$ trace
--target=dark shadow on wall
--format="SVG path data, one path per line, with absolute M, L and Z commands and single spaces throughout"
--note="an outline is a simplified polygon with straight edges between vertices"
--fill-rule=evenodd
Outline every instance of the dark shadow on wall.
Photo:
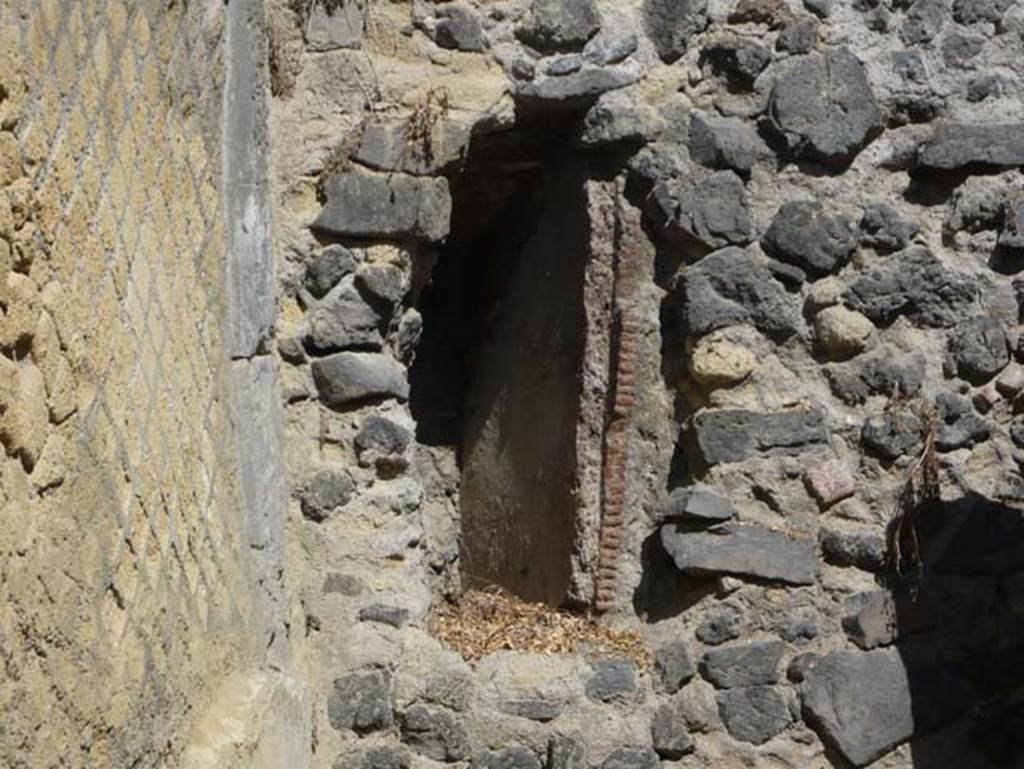
M 576 530 L 575 433 L 579 410 L 579 376 L 585 339 L 582 293 L 590 236 L 583 171 L 572 150 L 573 122 L 560 127 L 539 123 L 476 139 L 453 189 L 452 235 L 440 251 L 430 284 L 423 292 L 420 308 L 424 318 L 423 334 L 411 372 L 411 405 L 421 444 L 456 446 L 461 473 L 462 571 L 466 584 L 495 584 L 527 599 L 560 605 L 568 594 Z
M 933 505 L 914 518 L 920 549 L 919 576 L 895 588 L 898 650 L 907 673 L 915 735 L 911 748 L 914 769 L 1019 769 L 1024 766 L 1024 510 L 972 494 L 955 501 Z
M 912 512 L 890 526 L 889 564 L 882 589 L 850 596 L 842 623 L 851 643 L 846 648 L 812 659 L 800 673 L 803 718 L 824 741 L 831 766 L 844 768 L 870 766 L 897 747 L 910 762 L 892 764 L 920 769 L 1021 769 L 1024 765 L 1024 510 L 970 493 L 953 501 L 919 502 Z

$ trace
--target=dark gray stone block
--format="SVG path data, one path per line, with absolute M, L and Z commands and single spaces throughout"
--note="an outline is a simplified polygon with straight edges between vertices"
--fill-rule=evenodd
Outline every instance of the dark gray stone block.
M 846 264 L 856 249 L 855 227 L 850 218 L 839 213 L 827 212 L 819 202 L 803 201 L 786 202 L 779 208 L 762 240 L 762 245 L 767 253 L 775 258 L 798 267 L 813 277 L 820 277 L 837 271 Z
M 783 731 L 793 721 L 785 699 L 778 688 L 767 686 L 752 686 L 736 688 L 718 692 L 716 696 L 720 715 L 730 735 L 735 739 L 757 745 L 762 744 Z
M 818 33 L 818 22 L 810 16 L 794 16 L 785 24 L 776 41 L 776 50 L 795 54 L 805 54 L 811 52 L 817 43 Z
M 583 744 L 579 740 L 560 734 L 553 734 L 549 740 L 548 747 L 548 760 L 546 769 L 585 769 L 585 753 Z
M 307 348 L 313 353 L 322 354 L 349 349 L 380 349 L 382 342 L 381 328 L 382 320 L 377 311 L 366 302 L 352 283 L 348 281 L 334 289 L 309 314 L 309 328 L 306 338 Z
M 324 186 L 327 202 L 312 226 L 316 230 L 335 236 L 372 237 L 390 237 L 414 240 L 439 241 L 448 235 L 450 223 L 451 201 L 447 180 L 443 178 L 416 177 L 404 174 L 379 174 L 360 172 L 347 172 L 330 176 Z
M 948 4 L 942 0 L 914 0 L 906 11 L 898 32 L 899 38 L 907 46 L 922 46 L 931 42 L 943 28 L 948 19 Z
M 794 58 L 784 65 L 770 98 L 769 118 L 773 127 L 796 156 L 831 165 L 847 165 L 881 128 L 881 113 L 862 64 L 846 47 L 834 49 L 822 54 L 814 53 Z
M 626 698 L 637 692 L 637 675 L 636 666 L 632 661 L 623 659 L 595 660 L 591 665 L 593 673 L 585 685 L 585 691 L 588 698 L 594 701 L 603 702 L 610 702 Z
M 706 257 L 683 272 L 677 283 L 683 336 L 698 337 L 729 325 L 751 324 L 770 337 L 777 339 L 785 338 L 795 333 L 798 323 L 798 312 L 795 301 L 764 265 L 742 250 L 734 247 L 720 250 Z
M 1013 4 L 1015 0 L 956 0 L 953 4 L 953 17 L 957 22 L 967 25 L 984 22 L 999 23 L 1002 19 L 1004 14 Z
M 732 169 L 740 173 L 747 174 L 751 171 L 758 158 L 766 149 L 753 128 L 748 124 L 735 118 L 721 118 L 695 113 L 691 119 L 689 130 L 689 149 L 691 159 L 705 167 L 721 169 Z
M 339 245 L 331 245 L 326 247 L 311 261 L 307 267 L 305 282 L 306 287 L 314 297 L 321 298 L 331 290 L 341 279 L 355 270 L 356 262 L 354 254 L 348 249 Z
M 695 630 L 695 635 L 699 641 L 707 645 L 717 645 L 739 637 L 743 626 L 743 612 L 734 605 L 726 603 L 714 606 L 708 612 L 704 619 Z
M 655 668 L 661 685 L 667 693 L 671 694 L 680 690 L 696 674 L 696 669 L 690 657 L 686 644 L 682 641 L 670 641 L 658 647 L 654 652 Z
M 571 74 L 580 70 L 584 61 L 581 56 L 577 54 L 567 54 L 552 57 L 546 60 L 544 70 L 545 74 L 552 76 L 561 76 Z
M 443 762 L 464 760 L 469 757 L 468 736 L 459 716 L 441 708 L 422 704 L 414 704 L 407 709 L 401 718 L 401 733 L 403 742 L 418 754 L 434 760 Z
M 389 728 L 393 722 L 392 705 L 391 676 L 389 671 L 373 669 L 354 673 L 335 679 L 332 690 L 328 698 L 328 719 L 332 727 L 337 730 L 354 730 L 358 735 Z
M 735 514 L 735 510 L 729 501 L 703 484 L 696 484 L 689 486 L 673 489 L 668 498 L 664 511 L 663 519 L 674 518 L 682 518 L 716 522 L 731 519 Z
M 776 683 L 779 679 L 778 667 L 786 646 L 781 640 L 743 642 L 717 647 L 706 652 L 700 666 L 701 675 L 716 687 L 724 689 L 745 686 L 763 685 Z
M 983 384 L 1000 372 L 1009 362 L 1009 356 L 1007 332 L 1003 324 L 991 315 L 979 315 L 959 325 L 951 331 L 948 344 L 948 348 L 958 376 L 975 385 Z
M 702 32 L 708 26 L 707 0 L 644 0 L 643 13 L 646 31 L 661 59 L 667 63 L 673 62 L 682 56 L 686 51 L 690 38 Z
M 640 143 L 650 138 L 658 132 L 663 124 L 656 114 L 633 94 L 627 91 L 615 91 L 601 96 L 588 110 L 584 117 L 580 140 L 582 144 L 588 147 L 595 147 L 620 142 Z
M 659 763 L 657 754 L 651 748 L 628 746 L 616 749 L 601 762 L 600 769 L 658 769 Z
M 411 441 L 412 435 L 410 431 L 387 418 L 379 415 L 371 415 L 364 420 L 354 440 L 354 444 L 358 458 L 362 461 L 364 455 L 372 451 L 374 461 L 387 460 L 393 461 L 403 456 Z
M 703 178 L 687 179 L 670 191 L 669 199 L 675 202 L 674 211 L 667 211 L 668 218 L 684 238 L 690 238 L 712 249 L 750 242 L 752 235 L 752 223 L 746 190 L 742 181 L 733 171 L 716 171 Z
M 870 416 L 865 420 L 861 433 L 862 444 L 869 452 L 889 461 L 893 461 L 903 456 L 917 453 L 922 445 L 922 425 L 919 417 L 911 409 L 900 409 Z
M 407 290 L 406 271 L 397 265 L 384 263 L 363 263 L 358 269 L 355 276 L 355 285 L 374 305 L 383 309 L 389 314 L 395 305 L 402 300 Z
M 940 451 L 951 451 L 961 448 L 970 447 L 989 438 L 993 430 L 988 422 L 977 414 L 968 400 L 946 390 L 935 396 L 938 420 L 938 428 L 936 434 L 936 448 Z
M 886 204 L 871 204 L 866 207 L 860 222 L 860 241 L 880 253 L 889 253 L 906 248 L 921 229 L 919 225 L 902 217 L 896 209 Z
M 903 655 L 895 648 L 866 652 L 840 651 L 827 655 L 808 671 L 801 689 L 805 719 L 820 736 L 856 767 L 865 766 L 914 735 L 934 728 L 968 707 L 973 700 L 973 693 L 963 681 L 957 678 L 934 650 L 905 648 Z
M 432 39 L 443 48 L 474 52 L 481 52 L 486 49 L 487 44 L 479 14 L 473 9 L 461 3 L 446 3 L 435 8 L 436 23 L 433 28 Z
M 395 360 L 384 354 L 355 352 L 342 352 L 321 359 L 313 360 L 312 371 L 320 399 L 328 406 L 341 407 L 372 397 L 395 397 L 403 400 L 408 397 L 408 385 L 405 369 Z
M 828 435 L 824 412 L 819 409 L 800 408 L 776 413 L 762 413 L 743 410 L 722 409 L 702 411 L 692 418 L 687 438 L 706 466 L 720 463 L 739 462 L 757 455 L 797 456 L 809 450 L 827 445 Z
M 779 624 L 778 633 L 785 641 L 799 645 L 803 644 L 812 640 L 818 636 L 817 613 L 813 608 L 800 608 L 788 613 Z
M 941 263 L 927 248 L 912 247 L 890 257 L 867 271 L 851 285 L 843 295 L 844 302 L 850 308 L 860 312 L 879 325 L 887 325 L 902 315 L 918 326 L 937 328 L 949 327 L 961 320 L 977 297 L 978 290 L 974 281 L 945 269 Z
M 871 572 L 879 572 L 884 569 L 887 561 L 887 546 L 885 537 L 882 532 L 851 532 L 830 528 L 823 528 L 819 535 L 825 561 L 838 567 L 854 567 Z
M 486 750 L 476 755 L 470 765 L 470 769 L 541 769 L 541 763 L 533 752 L 521 745 L 514 745 L 497 750 Z
M 348 473 L 341 470 L 323 469 L 314 474 L 306 483 L 301 494 L 301 509 L 306 518 L 319 522 L 326 520 L 336 509 L 348 503 L 354 493 L 355 485 Z
M 656 710 L 651 722 L 652 744 L 655 751 L 660 758 L 668 760 L 677 760 L 694 751 L 695 745 L 687 730 L 683 720 L 675 708 L 667 704 L 663 704 Z
M 709 66 L 712 72 L 725 78 L 731 89 L 741 91 L 751 90 L 757 77 L 771 62 L 772 54 L 767 48 L 755 41 L 742 38 L 719 39 L 705 47 L 701 52 L 700 62 Z
M 920 150 L 914 168 L 925 171 L 978 170 L 1008 168 L 1024 165 L 1024 123 L 972 124 L 946 122 L 937 126 L 932 137 Z
M 626 87 L 636 82 L 638 77 L 635 73 L 625 69 L 607 68 L 598 68 L 586 66 L 578 71 L 567 75 L 556 77 L 547 77 L 533 81 L 512 83 L 513 95 L 519 99 L 531 102 L 559 103 L 568 107 L 591 101 L 604 93 Z
M 529 45 L 542 51 L 553 51 L 579 49 L 597 32 L 601 24 L 601 19 L 594 0 L 533 0 L 526 22 L 517 32 L 518 37 Z
M 685 573 L 701 575 L 729 574 L 792 584 L 814 584 L 817 572 L 817 562 L 814 542 L 808 539 L 796 538 L 752 524 L 725 523 L 704 531 L 688 531 L 675 524 L 665 524 L 661 529 L 661 539 L 664 547 L 678 568 Z
M 827 365 L 823 371 L 834 395 L 849 405 L 861 404 L 874 395 L 891 396 L 898 392 L 902 396 L 913 396 L 920 390 L 926 368 L 926 360 L 922 353 L 910 353 L 885 345 L 852 361 Z

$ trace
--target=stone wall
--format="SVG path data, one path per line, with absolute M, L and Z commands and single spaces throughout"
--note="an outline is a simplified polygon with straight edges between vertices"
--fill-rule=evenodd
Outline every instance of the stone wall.
M 557 769 L 995 768 L 1022 764 L 1024 602 L 1021 254 L 1024 250 L 1024 5 L 1014 0 L 282 0 L 0 1 L 0 657 L 0 764 L 17 767 L 108 766 Z M 641 635 L 653 664 L 597 653 L 540 654 L 513 648 L 470 662 L 432 636 L 432 611 L 484 581 Z
M 225 12 L 219 3 L 5 1 L 0 4 L 0 436 L 3 447 L 0 492 L 0 705 L 0 765 L 15 767 L 181 766 L 188 745 L 206 746 L 183 761 L 190 766 L 230 766 L 229 753 L 260 742 L 258 700 L 276 698 L 275 720 L 288 711 L 281 680 L 260 673 L 274 628 L 258 581 L 262 555 L 252 547 L 239 480 L 233 396 L 226 338 L 225 213 L 221 200 Z M 201 726 L 217 698 L 220 717 L 250 713 L 249 735 L 211 749 Z M 231 687 L 236 697 L 225 705 L 221 687 Z
M 1016 666 L 1022 634 L 1019 394 L 1024 381 L 1018 356 L 1024 6 L 1009 0 L 788 0 L 381 2 L 269 4 L 272 74 L 271 136 L 282 304 L 276 344 L 282 361 L 292 499 L 288 567 L 306 632 L 295 648 L 311 678 L 316 767 L 861 767 L 1011 766 L 1021 762 Z M 506 404 L 528 395 L 516 387 L 554 362 L 530 358 L 530 320 L 582 300 L 585 337 L 578 371 L 574 537 L 568 558 L 555 553 L 563 535 L 534 522 L 535 557 L 566 560 L 532 565 L 511 536 L 502 553 L 522 568 L 569 569 L 571 603 L 609 611 L 605 621 L 642 632 L 657 662 L 649 671 L 622 660 L 502 653 L 470 665 L 429 635 L 430 606 L 474 585 L 459 503 L 460 473 L 475 466 L 458 439 L 418 441 L 413 413 L 446 413 L 457 435 L 463 383 L 406 378 L 422 334 L 425 355 L 436 347 L 422 302 L 465 242 L 484 263 L 527 241 L 519 218 L 498 215 L 563 205 L 562 236 L 571 235 L 576 208 L 556 191 L 573 182 L 558 168 L 577 168 L 584 188 L 605 191 L 588 205 L 588 242 L 547 250 L 529 295 L 447 324 L 491 346 L 452 365 L 471 379 L 480 358 L 516 360 L 515 371 L 497 381 L 490 402 Z M 551 436 L 544 409 L 529 409 L 488 436 L 489 451 L 527 479 L 557 468 L 516 453 L 517 435 Z M 552 292 L 548 279 L 578 258 L 585 249 L 584 284 Z M 559 136 L 573 163 L 541 162 L 544 133 Z M 477 507 L 502 486 L 487 474 L 466 479 Z M 621 263 L 632 259 L 630 301 L 613 302 Z M 488 175 L 467 204 L 459 180 L 480 175 L 484 156 Z M 492 525 L 507 537 L 537 510 Z

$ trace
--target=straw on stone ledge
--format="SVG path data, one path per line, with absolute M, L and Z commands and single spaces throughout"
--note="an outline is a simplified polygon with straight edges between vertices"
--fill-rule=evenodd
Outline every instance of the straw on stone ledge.
M 641 668 L 649 667 L 651 658 L 638 631 L 618 630 L 599 624 L 594 618 L 557 610 L 545 605 L 526 602 L 498 588 L 467 591 L 457 603 L 447 603 L 438 607 L 432 619 L 431 630 L 437 638 L 469 661 L 475 661 L 494 652 L 504 650 L 554 654 L 559 653 L 581 653 L 596 657 L 623 657 L 631 659 Z

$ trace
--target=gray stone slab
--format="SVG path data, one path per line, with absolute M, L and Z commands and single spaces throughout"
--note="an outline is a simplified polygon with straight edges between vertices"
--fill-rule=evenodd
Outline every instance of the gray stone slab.
M 696 575 L 730 574 L 793 584 L 813 584 L 817 571 L 815 544 L 812 540 L 795 537 L 751 524 L 727 523 L 705 530 L 691 531 L 673 522 L 661 527 L 661 540 L 666 550 L 681 571 Z
M 451 201 L 447 180 L 442 178 L 416 177 L 404 174 L 379 174 L 364 172 L 346 172 L 331 176 L 324 185 L 327 202 L 312 226 L 323 233 L 345 237 L 390 237 L 414 240 L 438 241 L 447 236 L 450 227 Z

